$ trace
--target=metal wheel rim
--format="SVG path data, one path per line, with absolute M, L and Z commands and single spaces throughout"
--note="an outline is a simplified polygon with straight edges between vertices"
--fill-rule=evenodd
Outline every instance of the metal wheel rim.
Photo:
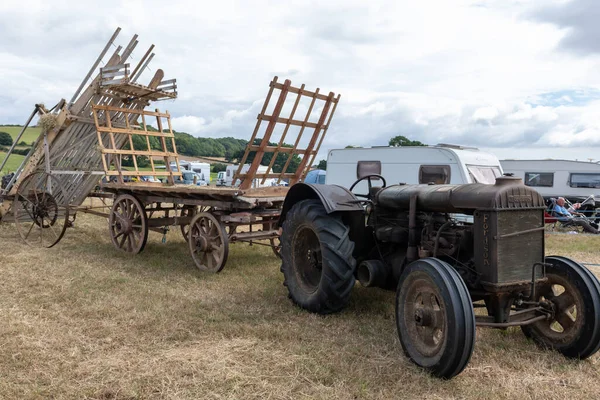
M 147 238 L 148 231 L 147 218 L 145 210 L 139 201 L 134 197 L 130 195 L 120 195 L 115 201 L 111 210 L 109 221 L 109 227 L 112 243 L 119 249 L 129 253 L 137 254 L 144 248 Z
M 544 299 L 550 301 L 554 305 L 555 311 L 554 319 L 536 322 L 533 327 L 538 330 L 544 338 L 544 340 L 556 345 L 563 345 L 577 339 L 581 330 L 584 326 L 583 316 L 584 314 L 584 301 L 580 293 L 573 284 L 563 277 L 555 274 L 547 274 L 547 282 L 542 285 L 538 288 L 538 300 Z
M 12 207 L 16 229 L 24 242 L 33 247 L 50 248 L 57 244 L 63 237 L 68 226 L 69 210 L 68 204 L 61 204 L 65 201 L 59 201 L 56 196 L 64 195 L 64 189 L 56 177 L 42 171 L 38 171 L 27 176 L 19 184 Z
M 198 268 L 203 271 L 212 272 L 218 272 L 224 267 L 228 253 L 228 239 L 221 224 L 212 214 L 205 212 L 201 212 L 195 216 L 190 225 L 190 232 L 188 242 L 193 260 Z
M 294 270 L 298 281 L 305 291 L 309 293 L 313 293 L 318 289 L 322 275 L 322 257 L 319 238 L 314 230 L 307 226 L 303 226 L 296 231 L 292 242 L 292 252 L 293 262 L 295 266 Z
M 446 314 L 442 296 L 437 287 L 431 280 L 424 276 L 413 280 L 407 289 L 406 300 L 403 306 L 403 313 L 402 317 L 411 343 L 414 347 L 422 356 L 430 358 L 441 354 L 444 349 L 448 330 Z

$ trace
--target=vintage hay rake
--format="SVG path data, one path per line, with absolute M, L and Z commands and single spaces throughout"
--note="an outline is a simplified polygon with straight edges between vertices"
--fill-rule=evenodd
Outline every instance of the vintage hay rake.
M 20 139 L 37 114 L 40 118 L 38 125 L 43 129 L 32 149 L 12 176 L 0 190 L 0 221 L 14 221 L 21 236 L 28 244 L 51 247 L 60 241 L 70 223 L 69 216 L 85 199 L 107 172 L 104 167 L 104 152 L 98 150 L 98 144 L 110 140 L 116 149 L 126 147 L 127 137 L 116 138 L 104 131 L 97 132 L 94 117 L 108 122 L 115 128 L 125 128 L 137 123 L 139 117 L 145 115 L 144 108 L 154 101 L 177 98 L 176 80 L 163 80 L 164 72 L 159 68 L 147 86 L 136 82 L 154 56 L 152 45 L 131 72 L 128 60 L 139 42 L 135 34 L 125 48 L 118 46 L 88 85 L 90 79 L 107 54 L 120 32 L 119 27 L 108 42 L 69 102 L 62 100 L 50 110 L 38 103 L 0 165 L 1 171 Z M 122 155 L 114 152 L 109 155 L 108 165 L 119 165 Z M 94 107 L 101 107 L 99 112 L 94 112 Z

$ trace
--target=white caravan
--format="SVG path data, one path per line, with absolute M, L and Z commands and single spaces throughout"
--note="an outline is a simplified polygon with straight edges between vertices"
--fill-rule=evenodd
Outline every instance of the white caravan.
M 514 174 L 514 176 L 522 178 L 525 184 L 535 188 L 544 198 L 555 197 L 566 197 L 576 202 L 593 194 L 596 199 L 600 198 L 600 164 L 589 162 L 566 160 L 550 160 L 502 160 L 501 164 L 505 172 Z
M 210 173 L 211 165 L 208 163 L 198 162 L 194 162 L 179 160 L 180 171 L 191 171 L 196 173 L 199 179 L 203 180 L 206 184 L 210 184 Z M 176 171 L 176 166 L 175 162 L 171 162 L 170 166 L 173 171 Z
M 210 183 L 211 164 L 207 163 L 199 162 L 189 162 L 189 169 L 192 171 L 196 172 L 200 176 L 202 180 L 207 181 L 205 182 Z
M 241 183 L 238 179 L 235 185 L 233 185 L 233 177 L 238 169 L 239 165 L 228 165 L 225 172 L 224 181 L 222 181 L 222 185 L 226 186 L 237 186 Z M 268 186 L 272 186 L 272 179 L 267 179 L 264 184 L 261 185 L 262 178 L 255 178 L 252 183 L 252 188 L 263 187 Z M 266 173 L 268 168 L 267 166 L 259 165 L 256 173 Z M 245 173 L 250 169 L 250 164 L 244 164 L 241 173 Z
M 429 183 L 442 184 L 456 184 L 479 183 L 494 184 L 497 177 L 502 176 L 502 168 L 498 159 L 495 155 L 481 151 L 476 148 L 452 145 L 440 144 L 435 146 L 378 147 L 331 150 L 328 155 L 326 174 L 326 183 L 339 185 L 348 188 L 360 177 L 370 174 L 380 174 L 385 178 L 388 186 L 401 183 L 412 184 L 425 184 Z M 354 189 L 354 193 L 367 193 L 367 182 L 362 182 Z M 382 183 L 374 182 L 374 186 Z

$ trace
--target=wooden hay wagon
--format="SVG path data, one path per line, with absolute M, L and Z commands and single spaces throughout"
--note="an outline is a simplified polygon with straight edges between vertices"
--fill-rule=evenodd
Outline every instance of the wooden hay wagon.
M 303 179 L 314 162 L 339 100 L 332 92 L 326 95 L 292 86 L 290 80 L 280 83 L 274 77 L 254 131 L 232 181 L 236 185 L 232 187 L 198 186 L 177 184 L 177 173 L 171 167 L 177 164 L 177 152 L 168 114 L 141 112 L 142 128 L 113 128 L 108 119 L 95 116 L 97 133 L 109 133 L 109 141 L 100 141 L 100 150 L 105 158 L 104 166 L 107 177 L 115 177 L 116 183 L 109 180 L 101 185 L 102 191 L 113 194 L 115 198 L 109 216 L 109 230 L 114 246 L 129 253 L 138 253 L 144 249 L 150 229 L 165 234 L 171 226 L 179 226 L 188 243 L 191 255 L 197 267 L 203 271 L 218 272 L 224 267 L 228 256 L 229 243 L 242 242 L 271 246 L 275 254 L 279 254 L 279 232 L 277 224 L 288 187 Z M 166 171 L 158 171 L 152 161 L 150 172 L 140 171 L 135 160 L 133 170 L 125 171 L 118 167 L 111 169 L 109 162 L 115 155 L 130 156 L 165 157 Z M 121 136 L 127 136 L 126 144 L 136 135 L 146 136 L 161 134 L 163 148 L 157 151 L 150 148 L 132 153 L 130 149 L 118 149 L 113 146 Z M 127 176 L 166 176 L 167 183 L 126 182 Z M 147 130 L 148 117 L 156 117 L 159 133 Z M 102 113 L 126 111 L 104 107 L 94 107 L 94 112 Z M 284 165 L 276 172 L 274 166 L 280 154 Z M 295 141 L 293 146 L 284 145 L 286 139 Z M 295 119 L 300 110 L 303 119 Z M 308 99 L 307 104 L 301 106 L 302 99 Z M 304 135 L 306 146 L 301 146 Z M 166 118 L 166 125 L 160 121 Z
M 111 241 L 118 249 L 135 254 L 144 250 L 150 230 L 166 234 L 171 226 L 179 226 L 188 243 L 193 260 L 200 270 L 219 272 L 227 261 L 229 243 L 246 242 L 271 246 L 277 255 L 279 250 L 277 223 L 288 187 L 303 179 L 315 160 L 340 98 L 331 92 L 326 95 L 291 85 L 289 79 L 282 83 L 275 77 L 272 81 L 253 133 L 232 181 L 233 187 L 180 185 L 182 174 L 169 113 L 145 109 L 151 102 L 177 97 L 175 79 L 164 81 L 162 70 L 158 70 L 147 86 L 135 82 L 154 55 L 151 46 L 132 72 L 126 62 L 137 43 L 137 34 L 121 54 L 120 46 L 84 91 L 85 86 L 119 33 L 119 28 L 109 42 L 69 103 L 63 100 L 52 111 L 37 105 L 26 126 L 39 113 L 42 132 L 31 152 L 0 193 L 2 201 L 1 222 L 14 222 L 23 239 L 31 245 L 50 247 L 58 243 L 79 211 L 108 217 Z M 114 201 L 108 213 L 83 203 L 87 196 L 108 197 Z M 149 162 L 150 170 L 139 167 L 142 161 Z M 42 125 L 42 117 L 48 120 L 46 125 Z M 122 166 L 127 159 L 129 167 Z

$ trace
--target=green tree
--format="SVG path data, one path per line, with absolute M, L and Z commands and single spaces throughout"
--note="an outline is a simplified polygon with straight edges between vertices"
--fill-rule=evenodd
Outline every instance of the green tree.
M 427 145 L 419 141 L 413 140 L 411 140 L 404 136 L 400 135 L 394 137 L 389 140 L 389 146 L 393 147 L 410 146 L 425 146 Z
M 1 132 L 0 130 L 0 145 L 9 146 L 10 146 L 14 143 L 10 134 L 6 132 Z
M 317 166 L 317 168 L 322 170 L 326 170 L 327 166 L 327 160 L 320 160 Z
M 226 169 L 227 165 L 222 163 L 216 163 L 211 165 L 211 172 L 217 173 L 222 171 L 226 171 Z

